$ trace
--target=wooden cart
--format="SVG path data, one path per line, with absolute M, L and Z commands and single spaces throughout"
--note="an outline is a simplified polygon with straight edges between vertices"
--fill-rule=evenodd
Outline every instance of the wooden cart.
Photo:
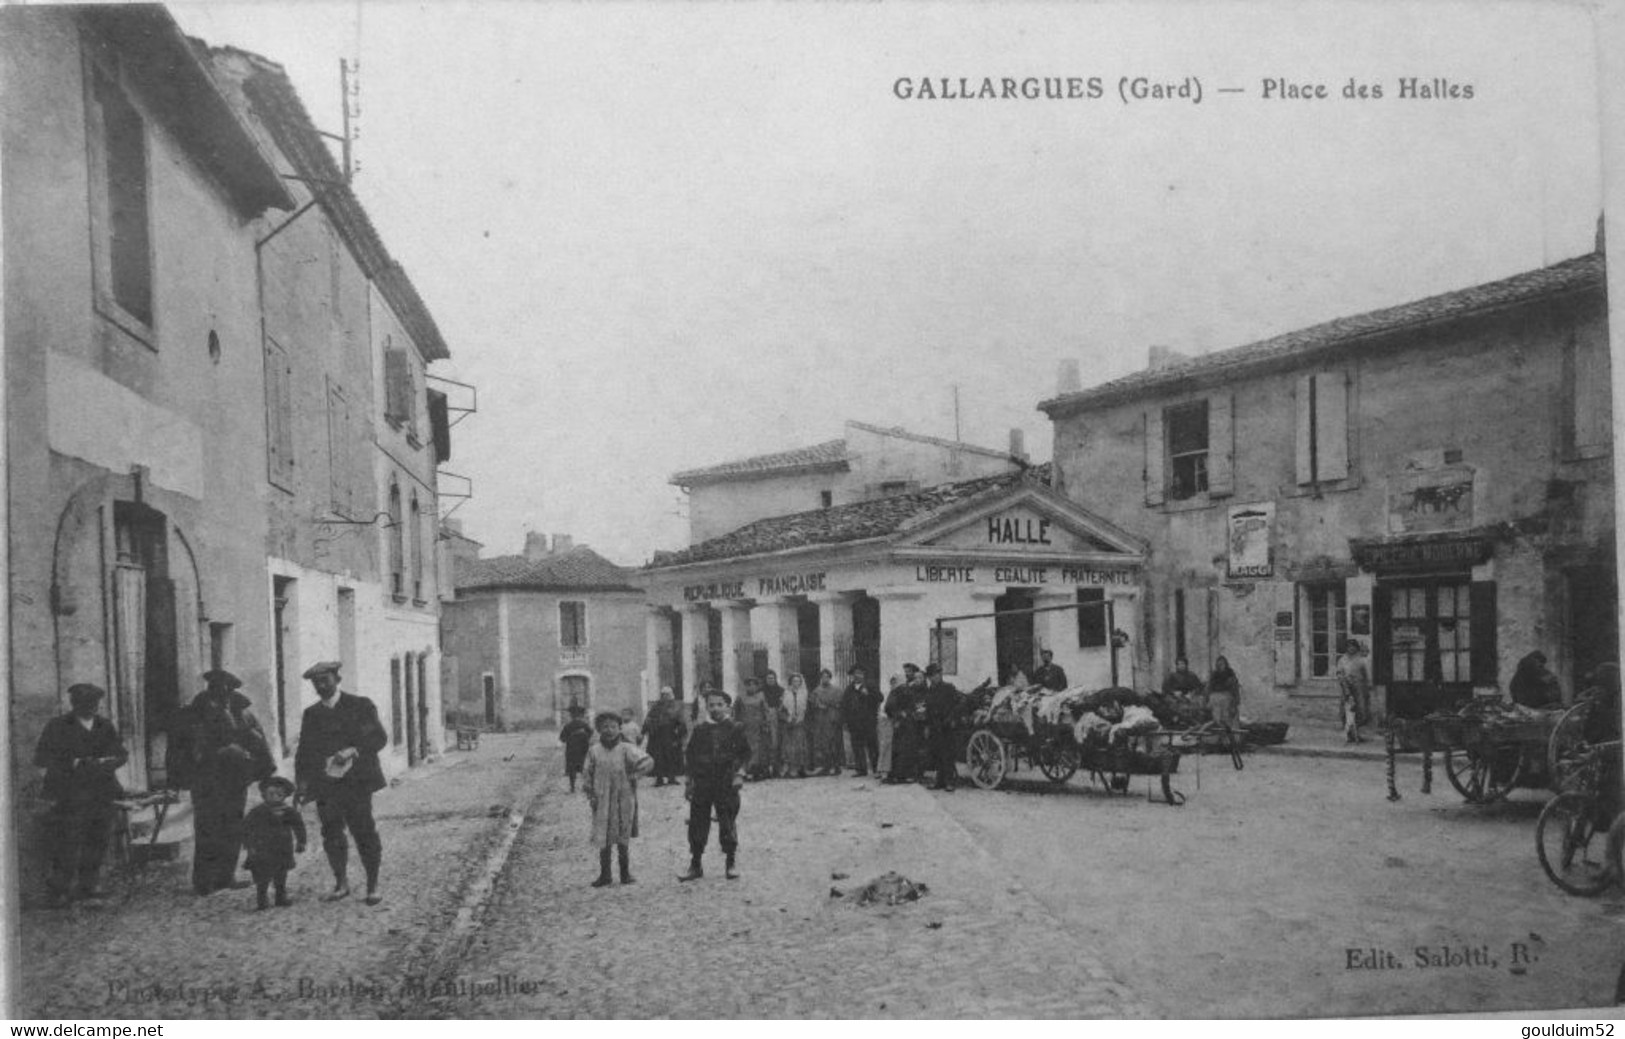
M 1078 744 L 1070 726 L 1037 722 L 1030 728 L 1020 719 L 986 718 L 969 724 L 963 756 L 973 782 L 982 789 L 997 789 L 1008 775 L 1026 766 L 1035 768 L 1053 783 L 1064 783 L 1081 770 L 1108 793 L 1127 793 L 1132 776 L 1157 777 L 1164 803 L 1176 806 L 1185 803 L 1184 795 L 1172 787 L 1171 775 L 1178 770 L 1179 754 L 1154 732 L 1120 738 L 1117 742 Z
M 1584 716 L 1570 711 L 1549 711 L 1530 717 L 1438 713 L 1414 720 L 1390 719 L 1386 741 L 1388 800 L 1401 799 L 1395 783 L 1395 757 L 1406 745 L 1420 750 L 1423 757 L 1422 793 L 1431 793 L 1434 753 L 1442 755 L 1445 774 L 1451 786 L 1470 804 L 1485 805 L 1501 801 L 1515 788 L 1546 789 L 1552 785 L 1553 763 L 1561 753 L 1561 745 L 1576 737 Z

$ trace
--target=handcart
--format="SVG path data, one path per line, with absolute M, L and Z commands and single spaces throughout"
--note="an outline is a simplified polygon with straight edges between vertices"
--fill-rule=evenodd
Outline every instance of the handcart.
M 1420 719 L 1390 718 L 1386 738 L 1388 800 L 1400 800 L 1395 778 L 1395 757 L 1406 746 L 1421 750 L 1423 758 L 1422 793 L 1431 793 L 1434 753 L 1440 754 L 1449 784 L 1470 804 L 1486 805 L 1501 801 L 1515 788 L 1546 789 L 1552 785 L 1553 763 L 1560 743 L 1559 734 L 1574 731 L 1575 727 L 1564 721 L 1569 712 L 1533 710 L 1480 699 L 1455 712 L 1435 712 Z
M 1171 775 L 1178 770 L 1179 754 L 1155 738 L 1157 733 L 1121 734 L 1116 741 L 1077 740 L 1070 726 L 1040 721 L 1031 724 L 1019 718 L 998 719 L 984 717 L 970 722 L 963 757 L 973 782 L 982 789 L 997 789 L 1008 775 L 1025 767 L 1035 768 L 1053 783 L 1064 783 L 1081 770 L 1108 793 L 1127 793 L 1132 776 L 1157 777 L 1164 803 L 1176 806 L 1185 803 L 1184 795 L 1172 787 Z

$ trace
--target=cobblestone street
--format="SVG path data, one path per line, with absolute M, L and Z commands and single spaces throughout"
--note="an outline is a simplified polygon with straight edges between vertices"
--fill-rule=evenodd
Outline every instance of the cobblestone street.
M 1536 791 L 1490 810 L 1467 807 L 1444 786 L 1420 796 L 1411 758 L 1398 805 L 1383 800 L 1382 762 L 1253 754 L 1239 773 L 1224 758 L 1188 759 L 1177 783 L 1190 800 L 1178 809 L 1147 802 L 1141 780 L 1128 797 L 1107 796 L 1077 778 L 1060 789 L 1018 778 L 1011 789 L 943 794 L 843 777 L 749 784 L 741 820 L 741 880 L 725 881 L 714 844 L 703 881 L 677 884 L 687 859 L 681 788 L 640 788 L 643 834 L 632 848 L 636 885 L 594 889 L 585 800 L 566 792 L 557 749 L 550 735 L 489 736 L 478 752 L 453 754 L 378 795 L 388 900 L 380 908 L 318 902 L 329 878 L 315 841 L 294 875 L 294 908 L 254 913 L 251 890 L 194 898 L 184 862 L 150 867 L 104 908 L 24 913 L 22 1013 L 32 1017 L 730 1017 L 1323 1016 L 1607 1005 L 1624 951 L 1618 893 L 1594 901 L 1566 896 L 1546 882 L 1532 852 Z M 920 902 L 865 908 L 831 897 L 891 868 L 931 887 Z M 1493 963 L 1417 968 L 1414 949 L 1487 950 Z M 1393 951 L 1401 968 L 1349 968 L 1349 949 Z M 1530 963 L 1512 964 L 1513 942 L 1531 951 Z M 529 812 L 514 832 L 509 811 Z
M 252 888 L 197 898 L 190 888 L 189 841 L 179 862 L 150 865 L 132 881 L 109 877 L 110 898 L 103 908 L 27 909 L 22 913 L 19 1014 L 34 1018 L 67 1017 L 133 1018 L 374 1016 L 398 1012 L 402 979 L 455 916 L 469 872 L 506 828 L 506 812 L 536 783 L 545 743 L 535 738 L 496 735 L 472 753 L 451 753 L 376 795 L 375 809 L 384 846 L 382 906 L 366 907 L 358 894 L 336 905 L 318 901 L 332 886 L 312 805 L 303 810 L 311 842 L 289 879 L 293 907 L 255 912 Z

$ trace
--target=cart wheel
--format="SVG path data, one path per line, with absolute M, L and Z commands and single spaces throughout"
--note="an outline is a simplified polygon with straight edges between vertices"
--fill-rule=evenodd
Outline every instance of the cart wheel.
M 966 748 L 966 760 L 972 781 L 982 789 L 996 789 L 1001 783 L 1007 768 L 1005 748 L 1000 738 L 990 731 L 983 729 L 973 733 Z
M 1547 745 L 1546 761 L 1548 777 L 1553 790 L 1562 790 L 1568 769 L 1567 761 L 1584 742 L 1583 731 L 1591 706 L 1590 701 L 1583 701 L 1575 704 L 1560 715 L 1554 726 Z
M 1491 744 L 1477 747 L 1445 749 L 1444 763 L 1448 781 L 1471 804 L 1489 804 L 1504 798 L 1522 775 L 1522 761 L 1520 749 L 1516 744 Z
M 1608 832 L 1595 825 L 1595 798 L 1572 790 L 1555 796 L 1542 809 L 1536 828 L 1537 851 L 1544 871 L 1554 884 L 1572 894 L 1589 896 L 1600 892 L 1614 879 L 1608 856 Z
M 1063 783 L 1075 774 L 1080 764 L 1080 757 L 1076 747 L 1072 744 L 1053 741 L 1047 741 L 1038 749 L 1037 760 L 1038 767 L 1047 778 L 1056 783 Z

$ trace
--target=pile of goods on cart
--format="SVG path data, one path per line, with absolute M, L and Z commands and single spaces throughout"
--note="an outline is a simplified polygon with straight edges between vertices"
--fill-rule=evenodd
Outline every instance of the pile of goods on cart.
M 1513 788 L 1545 788 L 1552 780 L 1552 763 L 1560 754 L 1562 744 L 1571 740 L 1576 726 L 1564 724 L 1564 717 L 1579 714 L 1572 710 L 1535 708 L 1500 699 L 1499 695 L 1478 695 L 1457 706 L 1433 711 L 1418 719 L 1389 719 L 1387 783 L 1389 800 L 1399 800 L 1395 777 L 1395 755 L 1406 750 L 1423 753 L 1422 792 L 1431 792 L 1433 754 L 1441 754 L 1447 780 L 1471 804 L 1491 804 L 1504 798 Z

